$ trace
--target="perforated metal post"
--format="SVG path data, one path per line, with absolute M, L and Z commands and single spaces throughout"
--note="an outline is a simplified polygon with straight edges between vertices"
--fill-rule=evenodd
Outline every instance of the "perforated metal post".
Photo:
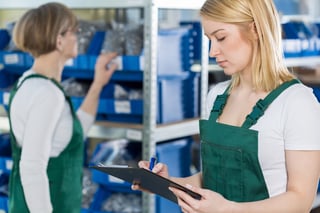
M 158 21 L 158 9 L 152 0 L 147 0 L 144 12 L 145 15 L 144 20 L 145 25 L 144 28 L 144 57 L 145 63 L 144 63 L 143 98 L 144 96 L 143 107 L 144 111 L 143 116 L 143 126 L 144 130 L 143 132 L 142 147 L 143 159 L 148 160 L 155 154 L 156 148 L 156 140 L 155 136 L 156 126 L 157 104 L 158 91 L 157 84 L 157 55 Z M 143 193 L 142 200 L 142 213 L 155 213 L 155 195 L 147 193 Z

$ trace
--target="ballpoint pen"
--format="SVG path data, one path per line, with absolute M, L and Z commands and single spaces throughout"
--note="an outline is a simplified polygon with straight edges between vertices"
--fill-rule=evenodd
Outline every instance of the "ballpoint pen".
M 153 169 L 156 162 L 156 157 L 151 157 L 149 165 L 149 170 L 153 171 L 151 170 Z

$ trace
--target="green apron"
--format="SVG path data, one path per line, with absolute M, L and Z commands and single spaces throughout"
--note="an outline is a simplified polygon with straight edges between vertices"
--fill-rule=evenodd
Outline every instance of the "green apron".
M 64 93 L 67 101 L 69 103 L 73 119 L 73 132 L 72 137 L 68 145 L 61 153 L 58 157 L 51 157 L 48 163 L 47 172 L 50 189 L 50 196 L 53 209 L 53 213 L 79 213 L 81 210 L 82 188 L 83 148 L 84 150 L 83 140 L 83 134 L 81 125 L 74 111 L 69 97 Z M 10 122 L 11 142 L 12 146 L 13 168 L 10 176 L 9 185 L 9 213 L 30 213 L 26 204 L 20 177 L 19 165 L 21 154 L 21 147 L 18 146 L 11 126 L 11 120 Z M 44 76 L 36 74 L 34 74 L 25 78 L 19 87 L 16 84 L 11 93 L 9 103 L 9 113 L 10 111 L 10 106 L 16 92 L 23 83 L 25 81 L 30 78 L 40 78 L 49 79 Z M 64 92 L 63 88 L 55 80 L 51 79 L 50 80 Z
M 210 115 L 209 120 L 200 120 L 201 153 L 203 182 L 203 187 L 219 193 L 229 200 L 240 202 L 245 202 L 261 200 L 270 197 L 258 159 L 258 131 L 249 129 L 263 115 L 265 110 L 280 93 L 290 86 L 300 81 L 295 79 L 284 83 L 267 95 L 264 99 L 260 99 L 253 108 L 252 112 L 249 114 L 241 127 L 233 126 L 216 122 L 222 112 L 228 98 L 227 89 L 222 95 L 218 95 L 215 101 Z

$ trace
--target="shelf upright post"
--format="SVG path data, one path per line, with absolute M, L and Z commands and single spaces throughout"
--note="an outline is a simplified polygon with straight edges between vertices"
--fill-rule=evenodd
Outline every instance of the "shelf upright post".
M 153 155 L 156 153 L 156 140 L 155 136 L 156 128 L 158 87 L 157 89 L 157 55 L 158 21 L 158 8 L 154 2 L 154 0 L 145 0 L 144 15 L 144 59 L 143 90 L 143 99 L 144 97 L 143 106 L 143 126 L 142 149 L 142 155 L 144 160 L 148 160 Z M 155 195 L 147 193 L 143 193 L 142 200 L 142 213 L 155 213 Z
M 209 84 L 208 80 L 208 76 L 209 58 L 209 42 L 207 37 L 205 36 L 204 35 L 203 28 L 202 30 L 202 34 L 201 39 L 202 37 L 201 60 L 201 84 L 200 95 L 200 110 L 201 108 L 200 115 L 203 120 L 205 118 L 206 108 L 206 98 L 208 90 L 208 84 Z

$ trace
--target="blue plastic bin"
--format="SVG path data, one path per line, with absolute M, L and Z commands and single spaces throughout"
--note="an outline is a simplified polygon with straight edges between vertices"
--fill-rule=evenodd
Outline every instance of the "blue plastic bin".
M 190 175 L 191 151 L 192 138 L 190 137 L 180 139 L 168 141 L 161 143 L 157 144 L 156 149 L 156 153 L 158 161 L 162 162 L 169 165 L 169 171 L 170 175 L 179 177 L 186 176 Z M 92 169 L 92 178 L 94 182 L 107 186 L 109 188 L 119 189 L 120 188 L 130 188 L 131 184 L 125 182 L 116 178 L 112 177 L 102 172 Z M 110 142 L 106 142 L 98 144 L 94 152 L 90 162 L 91 165 L 106 161 L 106 157 L 112 156 L 114 155 L 113 150 L 110 149 Z M 119 140 L 118 143 L 126 144 L 124 149 L 128 151 L 133 156 L 135 156 L 135 159 L 141 159 L 141 142 L 129 142 L 125 140 Z M 118 141 L 114 141 L 115 143 Z
M 283 34 L 284 34 L 283 45 L 285 57 L 311 56 L 318 55 L 319 52 L 317 35 L 311 30 L 311 26 L 315 27 L 316 29 L 316 25 L 312 24 L 311 23 L 308 27 L 304 22 L 300 21 L 293 21 L 291 22 L 287 22 L 282 24 Z
M 0 156 L 5 157 L 11 157 L 11 149 L 10 138 L 10 134 L 8 133 L 2 133 L 4 134 L 0 134 Z
M 197 73 L 185 73 L 185 75 L 170 77 L 159 77 L 158 82 L 157 123 L 167 123 L 179 121 L 188 118 L 199 117 L 199 87 L 200 75 Z M 142 123 L 143 119 L 143 99 L 134 99 L 130 100 L 124 99 L 119 100 L 114 98 L 115 84 L 109 83 L 104 89 L 100 98 L 98 109 L 98 113 L 97 120 L 103 120 L 119 122 L 136 123 Z M 137 89 L 142 90 L 142 82 L 137 82 L 130 84 L 126 81 L 124 89 Z M 72 97 L 73 104 L 76 109 L 80 106 L 83 100 L 83 97 Z
M 318 87 L 313 87 L 312 90 L 313 88 L 313 92 L 318 101 L 320 102 L 320 88 Z
M 193 141 L 191 137 L 187 137 L 176 140 L 172 140 L 157 144 L 156 149 L 156 153 L 158 161 L 167 164 L 169 167 L 169 171 L 170 175 L 178 177 L 190 176 L 191 152 L 191 146 Z M 106 174 L 96 170 L 92 170 L 92 180 L 100 185 L 99 189 L 94 196 L 94 200 L 91 206 L 91 210 L 99 211 L 103 202 L 114 192 L 118 192 L 137 193 L 137 191 L 131 191 L 131 184 L 121 181 L 111 181 L 115 179 L 110 177 Z M 181 212 L 180 207 L 176 204 L 159 196 L 156 196 L 156 209 L 158 213 L 165 213 L 170 212 L 171 213 Z M 104 143 L 98 144 L 94 152 L 93 156 L 98 156 L 102 159 L 104 155 L 111 155 L 113 154 L 103 148 L 108 146 L 107 145 L 108 142 Z M 141 142 L 129 142 L 134 152 L 141 151 Z M 95 164 L 99 162 L 99 158 L 92 157 L 95 159 L 90 164 Z M 108 148 L 110 149 L 110 145 Z
M 2 50 L 6 48 L 9 43 L 11 39 L 11 37 L 9 33 L 6 29 L 0 29 L 0 50 Z
M 8 202 L 8 197 L 2 196 L 0 196 L 0 212 L 3 213 L 8 213 L 8 209 L 9 203 L 8 205 L 9 200 Z

